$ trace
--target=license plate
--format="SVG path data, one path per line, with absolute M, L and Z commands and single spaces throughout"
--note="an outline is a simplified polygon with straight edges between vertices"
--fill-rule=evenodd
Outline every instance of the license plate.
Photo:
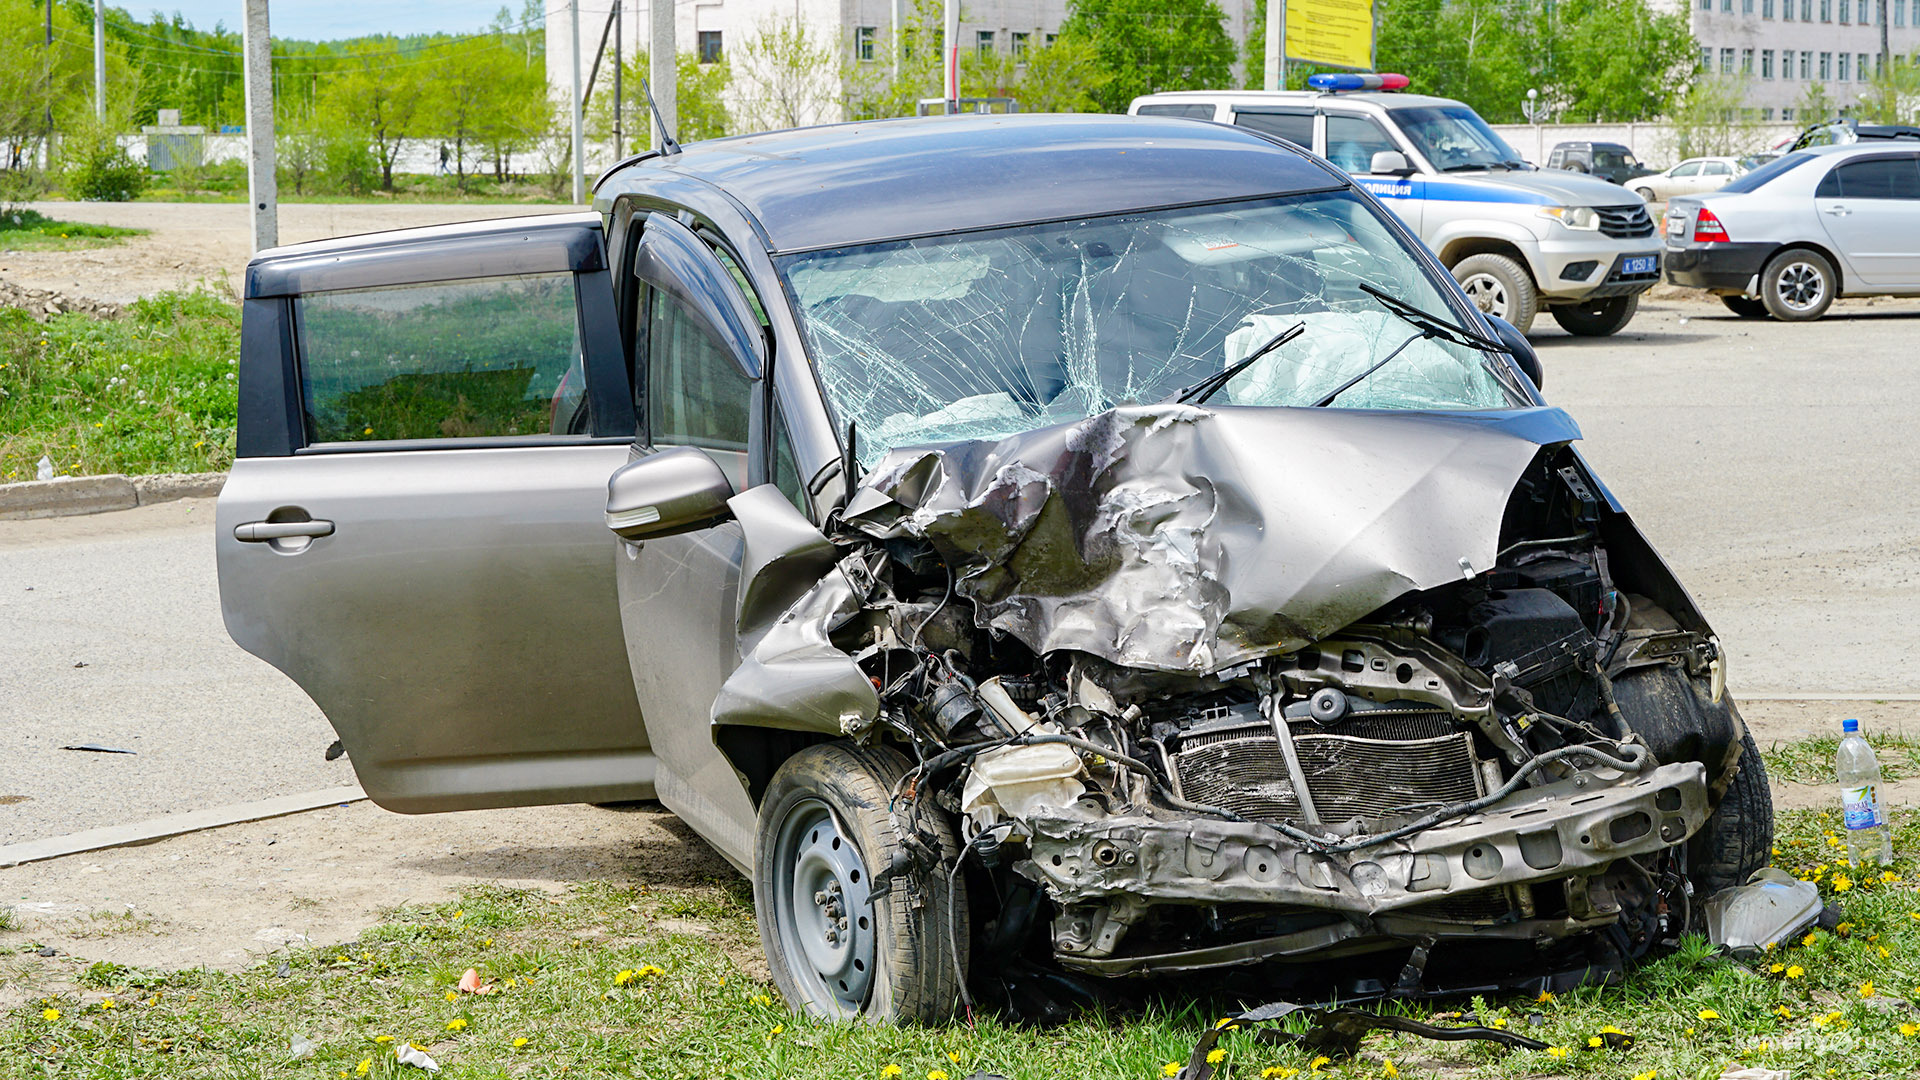
M 1626 275 L 1634 275 L 1654 273 L 1657 269 L 1657 256 L 1648 255 L 1646 256 L 1630 257 L 1623 260 L 1622 265 L 1622 273 Z

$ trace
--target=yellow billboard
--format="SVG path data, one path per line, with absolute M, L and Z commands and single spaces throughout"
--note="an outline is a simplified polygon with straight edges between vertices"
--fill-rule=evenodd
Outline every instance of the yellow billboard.
M 1285 0 L 1285 50 L 1288 60 L 1371 71 L 1373 65 L 1373 23 L 1372 0 Z

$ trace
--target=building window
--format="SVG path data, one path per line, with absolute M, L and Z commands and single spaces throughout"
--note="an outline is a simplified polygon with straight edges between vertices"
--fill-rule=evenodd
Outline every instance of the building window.
M 1812 11 L 1812 6 L 1813 0 L 1800 0 L 1800 21 L 1805 22 L 1809 22 L 1813 20 Z
M 1703 73 L 1711 73 L 1713 69 L 1713 54 L 1711 48 L 1701 48 L 1700 69 Z
M 1843 52 L 1838 55 L 1837 81 L 1842 82 L 1850 81 L 1849 71 L 1850 65 L 1850 55 Z
M 1743 74 L 1749 75 L 1753 74 L 1754 50 L 1750 48 L 1741 50 L 1741 65 L 1740 69 Z
M 722 56 L 722 31 L 699 31 L 697 37 L 697 44 L 700 64 L 708 64 L 719 62 Z
M 1819 79 L 1824 82 L 1832 79 L 1832 52 L 1820 52 L 1818 65 Z
M 1791 107 L 1781 108 L 1780 118 L 1782 122 L 1792 122 L 1794 118 L 1794 111 Z
M 1763 19 L 1773 19 L 1775 16 L 1775 5 L 1774 0 L 1763 0 L 1762 9 L 1762 15 Z
M 1904 26 L 1906 19 L 1906 0 L 1893 0 L 1893 26 Z
M 1852 0 L 1839 0 L 1839 21 L 1842 25 L 1851 23 Z
M 1017 58 L 1024 59 L 1029 47 L 1030 32 L 1012 32 L 1010 36 L 1012 53 Z
M 861 61 L 873 61 L 876 56 L 876 37 L 877 27 L 860 26 L 855 29 L 856 58 Z
M 979 54 L 984 55 L 992 54 L 995 50 L 995 31 L 976 31 L 976 49 Z
M 1868 81 L 1869 76 L 1868 73 L 1869 67 L 1868 54 L 1858 54 L 1856 65 L 1856 78 L 1860 81 Z
M 1781 16 L 1784 21 L 1793 21 L 1795 16 L 1794 13 L 1794 0 L 1782 0 L 1781 9 Z
M 1820 0 L 1820 21 L 1824 23 L 1831 23 L 1833 20 L 1833 0 Z
M 1754 0 L 1742 0 L 1741 8 L 1742 14 L 1751 15 L 1754 13 Z
M 1044 34 L 1044 41 L 1047 46 L 1052 46 L 1057 40 L 1058 34 L 1052 33 Z
M 1730 74 L 1734 73 L 1735 50 L 1731 48 L 1721 48 L 1720 53 L 1720 71 L 1724 74 Z
M 1769 49 L 1761 51 L 1761 78 L 1768 80 L 1773 79 L 1774 59 L 1774 50 Z

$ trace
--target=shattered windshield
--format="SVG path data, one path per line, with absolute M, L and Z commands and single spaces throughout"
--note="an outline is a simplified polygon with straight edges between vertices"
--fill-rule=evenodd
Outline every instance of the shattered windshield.
M 1240 361 L 1298 322 L 1306 329 L 1297 339 L 1263 356 L 1213 396 L 1212 405 L 1309 407 L 1391 355 L 1392 359 L 1327 403 L 1334 408 L 1496 409 L 1523 403 L 1480 353 L 1421 335 L 1357 286 L 1366 283 L 1434 313 L 1453 310 L 1432 279 L 1363 201 L 1343 190 L 1206 207 L 1160 210 L 800 253 L 779 261 L 839 428 L 857 424 L 859 457 L 869 466 L 894 447 L 968 439 L 991 439 L 1090 416 L 1117 406 L 1158 402 Z
M 1510 168 L 1524 167 L 1524 160 L 1470 107 L 1456 106 L 1396 108 L 1391 113 L 1394 122 L 1435 168 L 1443 172 L 1462 171 L 1504 166 Z

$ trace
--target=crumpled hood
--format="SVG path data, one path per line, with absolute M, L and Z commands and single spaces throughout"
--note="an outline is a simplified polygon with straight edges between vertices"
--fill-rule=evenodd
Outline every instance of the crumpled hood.
M 927 539 L 957 573 L 956 594 L 974 603 L 978 623 L 1010 633 L 1040 655 L 1070 648 L 1136 669 L 1204 673 L 1304 646 L 1351 623 L 1400 595 L 1482 572 L 1493 566 L 1504 508 L 1522 472 L 1541 446 L 1580 437 L 1569 416 L 1553 408 L 1474 413 L 1156 406 L 1128 407 L 999 440 L 894 451 L 876 467 L 843 515 L 846 526 L 879 539 L 907 536 Z

